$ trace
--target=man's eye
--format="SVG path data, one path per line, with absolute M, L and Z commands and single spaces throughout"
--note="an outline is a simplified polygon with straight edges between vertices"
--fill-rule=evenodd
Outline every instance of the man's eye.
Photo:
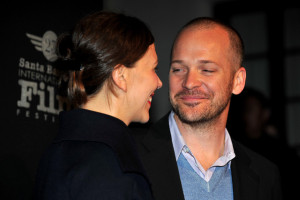
M 206 73 L 213 73 L 215 71 L 213 70 L 205 69 L 201 70 Z
M 172 72 L 176 73 L 177 72 L 182 72 L 184 70 L 180 68 L 172 68 Z

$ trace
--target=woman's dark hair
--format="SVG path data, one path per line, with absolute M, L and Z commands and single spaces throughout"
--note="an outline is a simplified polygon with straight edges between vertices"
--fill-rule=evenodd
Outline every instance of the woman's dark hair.
M 88 98 L 96 94 L 102 87 L 104 82 L 108 79 L 108 88 L 114 93 L 111 75 L 114 67 L 120 64 L 130 68 L 137 61 L 144 55 L 150 45 L 154 43 L 154 38 L 148 27 L 140 20 L 134 17 L 119 13 L 100 11 L 86 16 L 77 23 L 71 34 L 63 34 L 58 38 L 57 45 L 57 53 L 60 59 L 59 60 L 58 70 L 69 70 L 68 95 L 71 98 L 73 106 L 77 107 L 87 102 Z

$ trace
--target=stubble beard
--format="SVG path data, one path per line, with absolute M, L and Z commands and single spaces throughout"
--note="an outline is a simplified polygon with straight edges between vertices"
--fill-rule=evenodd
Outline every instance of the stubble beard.
M 227 88 L 227 89 L 224 96 L 216 102 L 212 102 L 213 96 L 215 95 L 210 95 L 208 100 L 210 101 L 210 105 L 209 103 L 207 107 L 204 107 L 204 105 L 199 105 L 202 103 L 180 103 L 176 102 L 176 96 L 178 95 L 175 95 L 174 99 L 169 95 L 171 105 L 174 112 L 177 115 L 181 122 L 186 124 L 192 127 L 205 126 L 209 125 L 216 122 L 217 120 L 226 108 L 230 103 L 231 96 L 231 92 L 230 88 Z M 201 106 L 202 108 L 201 109 L 197 108 L 197 107 Z

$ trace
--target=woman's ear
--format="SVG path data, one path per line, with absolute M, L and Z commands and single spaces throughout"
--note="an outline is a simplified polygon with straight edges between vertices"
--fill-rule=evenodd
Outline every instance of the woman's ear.
M 112 78 L 114 82 L 117 87 L 125 92 L 127 91 L 126 74 L 127 69 L 124 65 L 120 65 L 120 64 L 115 66 L 113 71 L 112 74 Z
M 235 74 L 233 82 L 233 88 L 232 93 L 236 95 L 240 94 L 243 90 L 245 86 L 246 80 L 246 71 L 244 67 L 240 67 Z

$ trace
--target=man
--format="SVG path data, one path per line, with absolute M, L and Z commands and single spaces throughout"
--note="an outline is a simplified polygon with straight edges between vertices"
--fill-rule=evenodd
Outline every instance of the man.
M 245 68 L 241 66 L 243 54 L 243 46 L 241 38 L 234 29 L 210 18 L 197 18 L 186 24 L 178 34 L 173 45 L 169 78 L 169 96 L 172 107 L 172 111 L 152 126 L 143 138 L 137 138 L 140 150 L 141 157 L 152 186 L 154 197 L 158 200 L 175 200 L 179 199 L 192 200 L 196 199 L 231 200 L 258 200 L 281 199 L 281 192 L 277 167 L 267 160 L 231 139 L 226 127 L 231 95 L 241 93 L 245 85 L 246 73 Z

